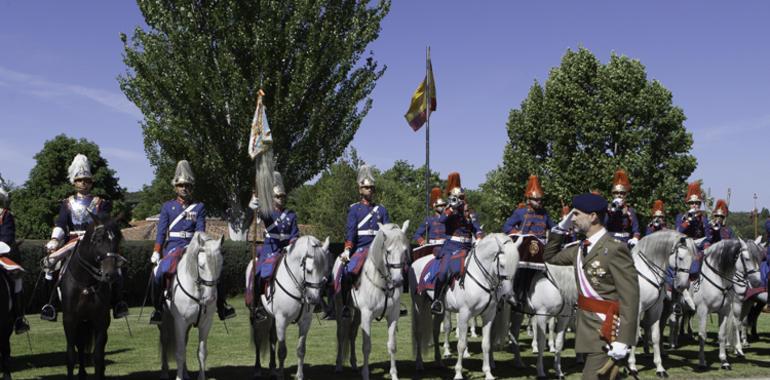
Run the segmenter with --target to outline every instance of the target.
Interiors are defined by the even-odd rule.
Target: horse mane
[[[476,253],[485,258],[488,256],[492,256],[498,253],[501,248],[506,254],[503,255],[504,265],[514,268],[518,267],[519,257],[518,252],[507,252],[506,249],[513,249],[514,245],[510,238],[506,235],[501,233],[493,233],[486,236],[479,241],[474,249]],[[510,242],[510,246],[505,245]]]
[[[372,264],[377,268],[381,268],[384,264],[384,259],[388,248],[392,248],[392,245],[396,243],[401,243],[405,247],[409,247],[409,242],[405,234],[401,233],[401,229],[397,224],[389,223],[390,224],[381,225],[379,230],[375,235],[374,239],[369,249],[368,257],[372,260]],[[391,247],[385,246],[389,236],[391,239]],[[392,236],[393,232],[397,232],[396,236]],[[399,237],[400,235],[401,239],[394,239],[394,237]]]
[[[765,260],[766,250],[757,244],[754,240],[748,239],[741,239],[747,246],[751,258],[758,264]]]
[[[645,257],[660,267],[665,267],[669,256],[674,246],[679,242],[682,237],[687,236],[675,230],[660,230],[641,239],[637,245],[633,247],[632,252],[633,255],[644,253]],[[686,246],[689,252],[694,253],[696,249],[693,239],[686,239]]]
[[[179,261],[177,271],[183,270],[184,273],[197,273],[197,254],[193,254],[200,250],[199,238],[204,243],[213,239],[205,232],[196,231],[190,243],[187,247],[184,254]]]
[[[82,249],[81,254],[86,253],[90,255],[95,242],[93,240],[98,230],[106,231],[111,233],[115,236],[115,240],[118,244],[123,240],[123,236],[119,224],[109,216],[101,218],[97,215],[92,214],[92,218],[94,219],[94,223],[89,224],[86,228],[86,230],[78,250]]]
[[[577,284],[575,278],[575,270],[573,266],[565,266],[546,264],[546,267],[551,279],[555,282],[564,302],[564,305],[572,305],[576,304],[578,295]]]
[[[292,258],[294,260],[302,260],[305,256],[300,257],[296,252],[309,252],[316,267],[325,270],[329,264],[329,258],[326,252],[322,248],[323,243],[314,236],[306,235],[298,238],[291,247],[287,256]]]
[[[724,274],[733,273],[735,269],[736,260],[742,249],[740,241],[736,239],[730,239],[726,240],[722,240],[711,246],[705,250],[704,255],[705,259],[707,260],[712,257],[717,269]]]

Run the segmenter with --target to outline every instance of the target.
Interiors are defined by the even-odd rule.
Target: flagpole
[[[434,96],[430,92],[431,87],[430,62],[430,48],[429,45],[426,49],[426,86],[425,93],[426,125],[425,131],[426,157],[425,188],[426,204],[425,208],[426,218],[430,216],[430,183],[429,185],[430,177],[430,124],[431,102],[431,96]],[[424,240],[429,241],[428,228],[426,228],[426,236]]]

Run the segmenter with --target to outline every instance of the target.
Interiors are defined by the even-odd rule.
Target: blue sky
[[[752,194],[758,193],[760,206],[770,204],[770,177],[761,163],[762,151],[770,135],[770,2],[649,1],[645,2],[505,1],[395,1],[382,26],[380,38],[370,46],[379,62],[389,67],[372,94],[375,103],[352,143],[367,162],[386,169],[398,158],[420,166],[424,161],[424,133],[413,133],[403,119],[412,92],[424,76],[425,46],[431,45],[439,108],[431,120],[431,167],[444,175],[453,170],[461,171],[465,186],[476,187],[500,163],[506,139],[505,124],[509,110],[520,105],[534,80],[544,81],[551,67],[558,65],[567,48],[587,47],[605,63],[612,52],[638,59],[647,67],[648,78],[660,80],[674,95],[674,103],[685,110],[687,128],[693,133],[698,167],[692,178],[702,178],[715,196],[725,197],[728,187],[732,188],[732,210],[750,210],[753,206]],[[152,180],[153,172],[144,155],[139,112],[121,93],[115,77],[124,71],[119,34],[144,23],[134,2],[0,1],[0,174],[19,185],[24,182],[44,141],[59,133],[94,140],[119,176],[121,185],[133,191]]]

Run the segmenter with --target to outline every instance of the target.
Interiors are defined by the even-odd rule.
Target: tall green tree
[[[629,202],[638,209],[647,211],[655,199],[664,199],[670,214],[685,206],[682,201],[686,187],[686,180],[696,167],[696,159],[690,152],[693,143],[692,136],[684,127],[685,115],[672,101],[672,93],[656,80],[649,80],[642,64],[636,60],[612,54],[608,63],[603,64],[587,49],[582,48],[576,51],[568,50],[558,67],[551,70],[544,86],[536,82],[519,108],[511,110],[507,124],[509,141],[504,150],[503,163],[488,185],[500,200],[496,217],[510,213],[523,198],[524,188],[529,174],[539,174],[545,193],[545,204],[551,216],[558,217],[562,202],[568,203],[573,195],[597,189],[608,195],[613,174],[618,167],[627,170],[632,186]]]
[[[244,236],[250,218],[243,212],[254,187],[254,166],[247,154],[247,141],[258,89],[264,88],[268,119],[273,133],[276,168],[283,174],[286,188],[290,190],[309,180],[340,157],[371,107],[370,93],[383,72],[366,47],[378,37],[381,21],[389,11],[390,1],[384,0],[374,3],[366,0],[280,1],[271,0],[243,1],[232,0],[192,2],[178,0],[137,0],[147,28],[136,27],[131,40],[124,34],[124,61],[128,69],[119,79],[123,92],[144,114],[142,125],[147,155],[154,168],[169,167],[182,158],[189,160],[197,177],[196,196],[207,204],[209,213],[226,215],[231,225],[231,236]]]
[[[80,153],[88,157],[94,182],[92,193],[104,197],[113,201],[113,215],[127,213],[128,209],[123,201],[125,190],[119,186],[114,170],[110,169],[107,160],[102,157],[98,145],[85,139],[74,139],[61,134],[46,142],[41,151],[34,156],[36,163],[30,172],[29,178],[22,187],[11,192],[12,203],[11,207],[16,217],[17,234],[19,238],[32,239],[45,239],[49,237],[62,200],[74,193],[74,189],[68,178],[68,168],[75,156]]]

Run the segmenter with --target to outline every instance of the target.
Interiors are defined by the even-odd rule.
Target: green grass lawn
[[[129,320],[134,337],[130,337],[124,320],[113,321],[107,348],[107,374],[109,378],[132,379],[158,379],[160,366],[157,327],[148,325],[147,307],[141,322],[137,320],[139,309],[131,309]],[[61,322],[54,323],[42,321],[34,315],[30,315],[32,353],[25,335],[11,337],[15,365],[14,379],[65,379],[65,340]],[[743,378],[770,375],[770,323],[766,314],[760,320],[761,340],[745,349],[746,359],[738,359],[731,356],[732,371],[719,370],[716,345],[707,344],[707,358],[710,364],[710,370],[697,373],[697,346],[693,344],[670,353],[664,364],[673,378]],[[243,305],[242,298],[230,300],[238,309],[238,317],[228,321],[229,335],[222,322],[216,321],[209,337],[208,377],[216,379],[251,379],[255,353],[250,341],[247,312]],[[311,328],[307,346],[306,365],[306,377],[313,379],[357,379],[360,375],[348,368],[340,375],[333,374],[336,351],[335,326],[333,322],[315,319]],[[496,352],[497,368],[492,372],[499,378],[536,377],[535,360],[530,351],[530,338],[522,333],[522,350],[527,368],[514,369],[511,352]],[[387,353],[385,321],[373,323],[372,378],[388,377],[389,358]],[[402,317],[399,324],[398,341],[398,362],[399,376],[405,379],[421,377],[415,374],[411,351],[409,317]],[[480,338],[470,339],[471,358],[464,361],[467,378],[483,378],[481,371]],[[295,354],[297,329],[292,325],[288,332],[287,376],[294,374],[296,361]],[[455,362],[452,357],[449,369],[434,368],[431,362],[421,378],[426,379],[452,378],[453,374],[451,367]],[[637,355],[641,378],[656,378],[651,355]],[[563,367],[571,379],[577,379],[582,368],[574,364],[574,351],[570,349],[564,354]],[[192,377],[197,378],[197,360],[191,344],[187,354]],[[552,376],[553,355],[547,353],[545,363]],[[573,335],[568,333],[567,347],[573,347]],[[712,322],[709,327],[710,337],[715,335],[716,327]],[[363,361],[358,338],[359,364]]]

